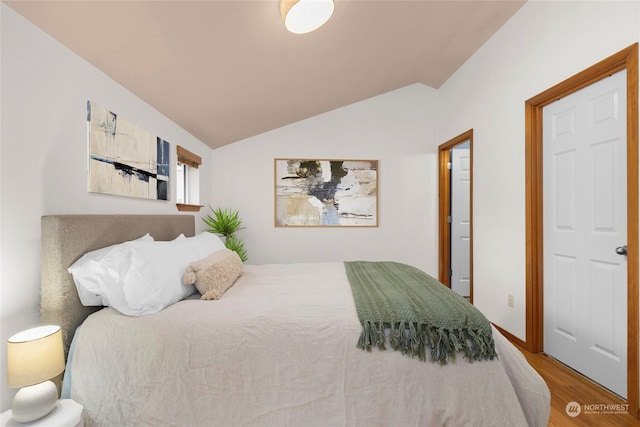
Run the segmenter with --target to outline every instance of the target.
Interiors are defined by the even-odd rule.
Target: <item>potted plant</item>
[[[218,208],[214,209],[210,205],[209,208],[213,212],[202,219],[209,227],[209,232],[224,236],[224,243],[227,248],[237,253],[244,263],[248,258],[247,252],[244,246],[244,241],[235,235],[237,231],[246,228],[242,226],[242,221],[239,216],[239,212],[236,210]]]

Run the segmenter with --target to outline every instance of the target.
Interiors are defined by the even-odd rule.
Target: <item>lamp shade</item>
[[[9,387],[23,387],[38,384],[57,376],[64,370],[65,364],[61,330],[59,326],[51,325],[46,325],[27,330],[14,335],[7,340],[7,381]]]
[[[334,12],[334,0],[280,0],[280,11],[286,27],[289,31],[297,34],[301,34],[313,31],[326,23]]]

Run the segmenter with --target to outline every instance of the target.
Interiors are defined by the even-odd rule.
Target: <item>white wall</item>
[[[246,240],[250,263],[331,261],[352,260],[392,260],[411,263],[437,276],[437,202],[437,110],[437,91],[424,85],[416,84],[214,150],[213,157],[214,199],[219,206],[238,209],[247,228],[239,234]],[[339,228],[274,228],[274,158],[294,158],[357,159],[379,159],[379,226],[375,228],[337,227]]]
[[[169,141],[173,149],[178,144],[203,157],[201,173],[201,202],[208,205],[212,191],[210,168],[211,150],[165,117],[28,22],[4,4],[0,4],[1,42],[1,72],[0,191],[0,247],[2,269],[0,273],[0,327],[1,411],[9,408],[14,391],[6,388],[6,339],[15,332],[39,324],[40,244],[40,216],[47,214],[84,213],[133,213],[178,214],[175,204],[175,183],[171,185],[171,201],[153,201],[87,193],[87,144],[86,101],[92,100]]]
[[[525,248],[524,101],[603,59],[640,40],[640,5],[638,1],[615,2],[611,1],[555,2],[530,0],[470,59],[439,90],[440,140],[445,141],[470,128],[474,128],[473,200],[474,220],[474,303],[491,320],[521,339],[525,339]],[[508,293],[515,295],[515,308],[507,307]]]

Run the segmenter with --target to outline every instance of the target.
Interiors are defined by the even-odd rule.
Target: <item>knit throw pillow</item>
[[[225,248],[212,253],[208,257],[194,262],[188,265],[183,276],[183,281],[184,285],[189,285],[194,284],[201,295],[201,299],[208,300],[215,300],[220,299],[223,295],[233,284],[242,273],[242,262],[237,253]]]

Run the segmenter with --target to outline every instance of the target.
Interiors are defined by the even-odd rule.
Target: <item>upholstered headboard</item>
[[[182,233],[186,236],[195,236],[195,218],[191,215],[53,215],[41,217],[41,320],[45,323],[61,325],[66,356],[76,328],[92,313],[101,307],[86,307],[81,304],[71,275],[66,268],[87,252],[140,237],[148,233],[157,240],[171,240]]]

